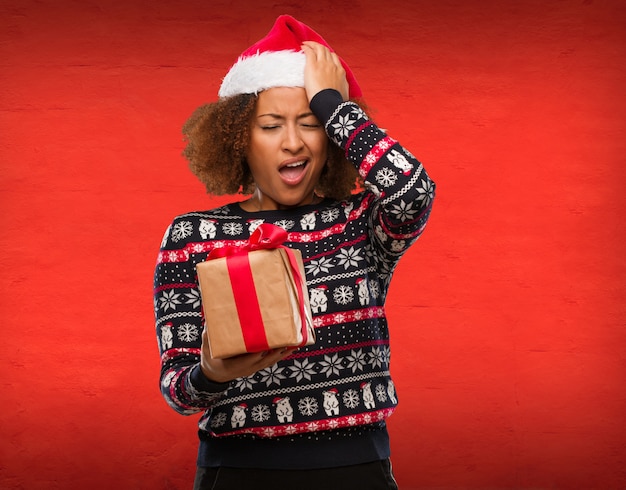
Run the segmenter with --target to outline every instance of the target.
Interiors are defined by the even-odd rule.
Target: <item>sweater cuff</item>
[[[204,374],[201,369],[199,364],[193,367],[189,375],[189,379],[192,385],[196,390],[211,393],[220,393],[226,391],[229,387],[231,383],[220,383],[209,380]]]
[[[310,102],[310,107],[312,111],[322,124],[326,124],[339,105],[344,102],[343,98],[338,90],[330,89],[324,89],[317,93]]]

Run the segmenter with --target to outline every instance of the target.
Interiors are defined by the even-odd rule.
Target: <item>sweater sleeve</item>
[[[339,92],[328,88],[315,95],[311,102],[311,109],[324,125],[329,138],[345,151],[346,157],[354,164],[365,183],[366,189],[373,194],[373,201],[370,229],[373,242],[381,253],[391,260],[396,260],[422,233],[429,217],[435,193],[435,185],[426,172],[423,165],[408,151],[376,125],[356,103],[349,101],[344,102]]]
[[[222,397],[229,384],[215,383],[206,378],[200,368],[200,359],[203,325],[200,301],[200,295],[195,272],[195,265],[186,245],[180,239],[182,232],[191,227],[191,221],[177,217],[166,231],[157,260],[154,277],[154,304],[157,338],[161,359],[160,390],[167,403],[176,411],[185,415],[190,415],[209,408]]]

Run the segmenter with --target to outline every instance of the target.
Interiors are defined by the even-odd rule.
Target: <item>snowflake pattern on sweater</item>
[[[389,335],[384,305],[392,273],[400,258],[421,234],[429,216],[434,194],[434,184],[414,156],[376,126],[355,103],[346,102],[338,105],[324,126],[329,137],[344,150],[366,182],[366,190],[340,202],[325,199],[319,204],[278,211],[244,212],[236,202],[207,212],[190,213],[177,217],[166,231],[157,260],[154,288],[154,301],[157,335],[161,356],[161,390],[168,404],[182,414],[204,412],[199,422],[200,428],[214,436],[252,434],[262,437],[273,437],[379,423],[392,413],[398,401],[390,374]],[[212,249],[244,242],[260,223],[273,223],[288,231],[286,246],[299,249],[302,253],[316,334],[316,344],[300,349],[286,359],[251,376],[237,379],[225,385],[211,383],[202,376],[199,365],[203,318],[195,265],[204,260]]]

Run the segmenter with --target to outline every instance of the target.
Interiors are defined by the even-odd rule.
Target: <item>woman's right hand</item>
[[[210,380],[214,382],[221,383],[229,382],[237,378],[250,376],[258,371],[271,366],[292,354],[298,347],[287,347],[274,349],[260,353],[248,353],[222,359],[213,359],[210,354],[208,335],[205,327],[202,336],[201,359],[201,368],[204,375]]]

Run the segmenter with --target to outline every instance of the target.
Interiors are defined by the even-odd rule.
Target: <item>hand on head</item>
[[[331,51],[326,47],[316,42],[310,41],[305,41],[302,45],[302,49],[306,56],[306,61],[304,77],[305,88],[309,102],[320,91],[326,89],[334,89],[340,92],[344,100],[349,99],[349,86],[346,77],[346,73],[337,54]]]

